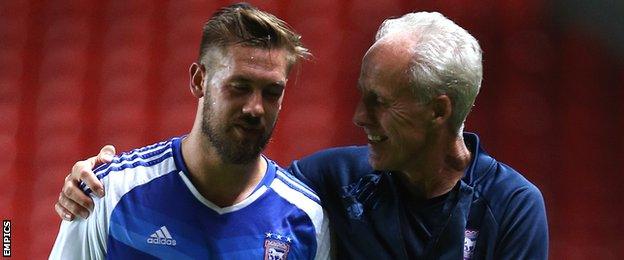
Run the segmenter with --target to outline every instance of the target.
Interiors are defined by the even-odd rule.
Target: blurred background
[[[365,143],[365,136],[350,122],[358,96],[355,86],[361,59],[379,25],[385,18],[416,10],[439,11],[472,33],[480,42],[484,51],[484,78],[482,90],[466,126],[467,131],[478,132],[487,152],[521,172],[542,190],[546,203],[550,228],[550,259],[624,259],[623,183],[624,139],[621,135],[624,120],[624,1],[477,0],[427,0],[341,1],[325,0],[303,1],[250,1],[285,20],[299,32],[315,56],[291,75],[280,120],[267,154],[285,166],[292,160],[322,148]],[[191,127],[197,103],[188,90],[188,68],[197,56],[202,23],[218,8],[232,1],[165,0],[114,1],[92,0],[35,0],[27,1],[1,0],[0,6],[0,218],[12,220],[12,253],[16,259],[39,259],[47,257],[56,236],[60,221],[53,208],[65,176],[75,161],[97,153],[104,144],[115,144],[119,152],[187,133]]]

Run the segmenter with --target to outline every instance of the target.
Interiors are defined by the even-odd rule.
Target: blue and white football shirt
[[[63,221],[50,257],[52,259],[135,259],[155,258],[178,259],[329,259],[329,239],[328,222],[315,193],[267,158],[268,167],[263,179],[250,196],[236,205],[221,208],[202,197],[188,178],[188,172],[183,161],[180,147],[181,138],[173,139],[122,154],[111,162],[98,168],[94,171],[104,184],[106,195],[103,199],[93,196],[95,208],[87,220]]]

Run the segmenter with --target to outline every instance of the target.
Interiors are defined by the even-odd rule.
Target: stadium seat
[[[7,133],[0,133],[0,147],[2,147],[2,152],[0,156],[0,178],[6,179],[10,179],[10,174],[15,174],[10,170],[15,170],[15,162],[17,151],[17,144],[18,142],[15,134]],[[1,205],[9,205],[7,204],[0,204]]]
[[[153,12],[156,7],[160,1],[141,0],[131,1],[117,0],[107,1],[105,6],[106,14],[111,17],[131,17],[139,15],[144,15]]]
[[[81,142],[81,135],[75,131],[69,130],[43,131],[43,129],[36,132],[36,142],[37,146],[34,150],[33,159],[33,165],[37,165],[64,164],[70,167],[76,159],[80,158],[81,152],[82,150],[80,146]]]

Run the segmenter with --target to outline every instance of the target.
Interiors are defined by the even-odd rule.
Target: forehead
[[[400,93],[405,90],[409,90],[409,70],[413,55],[410,47],[412,43],[402,39],[398,39],[386,40],[382,39],[375,43],[366,53],[362,61],[362,66],[359,81],[360,88],[364,90],[372,90],[377,92]]]
[[[257,76],[279,78],[279,80],[285,80],[288,67],[287,57],[288,53],[285,49],[267,49],[254,47],[240,46],[228,46],[218,57],[220,65],[224,67],[234,74],[259,74]]]

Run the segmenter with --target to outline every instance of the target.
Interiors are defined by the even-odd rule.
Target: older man
[[[336,255],[341,259],[546,259],[548,243],[547,223],[543,199],[538,189],[512,168],[495,160],[482,149],[477,135],[463,132],[464,122],[477,96],[482,81],[482,65],[481,50],[476,40],[466,31],[439,13],[420,12],[407,14],[399,18],[386,20],[379,29],[374,43],[364,56],[358,86],[362,94],[354,119],[355,124],[363,128],[368,137],[368,147],[344,147],[322,151],[293,163],[289,170],[318,193],[329,216],[335,240]],[[73,191],[82,172],[87,174],[94,158],[77,164],[66,184],[59,206],[75,209],[74,213],[84,212],[88,203]],[[88,185],[100,185],[89,180]]]
[[[293,163],[289,170],[317,191],[329,216],[337,244],[337,255],[355,259],[495,259],[546,259],[548,240],[547,224],[543,199],[538,189],[510,167],[495,160],[481,148],[478,137],[471,133],[463,133],[463,124],[478,94],[482,77],[481,49],[473,36],[440,14],[420,12],[385,21],[377,33],[375,42],[364,56],[358,86],[362,95],[353,119],[355,124],[363,128],[368,137],[368,147],[346,147],[323,151]]]

